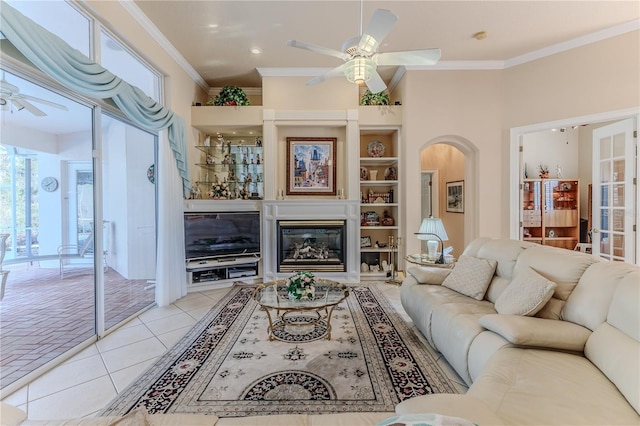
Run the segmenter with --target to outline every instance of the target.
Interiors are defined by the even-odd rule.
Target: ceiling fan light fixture
[[[345,76],[350,83],[363,84],[369,80],[376,69],[376,65],[374,61],[368,58],[360,57],[352,59],[345,64],[344,71]]]

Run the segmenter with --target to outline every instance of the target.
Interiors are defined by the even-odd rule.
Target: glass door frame
[[[640,123],[640,112],[637,107],[599,113],[583,116],[563,119],[512,128],[510,130],[509,171],[509,238],[519,240],[520,236],[520,216],[521,194],[520,187],[523,177],[521,172],[522,168],[519,149],[522,135],[533,132],[537,132],[554,128],[577,126],[587,123],[593,124],[603,122],[623,120],[627,118],[635,118],[636,123]],[[636,227],[640,220],[640,186],[636,185],[635,215]],[[640,232],[635,232],[635,264],[640,264]],[[640,157],[636,156],[636,175],[640,174]]]

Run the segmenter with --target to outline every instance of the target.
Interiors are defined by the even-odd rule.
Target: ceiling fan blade
[[[368,89],[374,94],[381,92],[385,90],[387,86],[386,85],[380,76],[377,71],[373,71],[370,78],[366,82]]]
[[[325,73],[306,82],[305,84],[311,86],[321,83],[330,78],[335,77],[340,75],[344,75],[344,70],[345,64],[343,64]]]
[[[376,9],[363,35],[362,36],[358,46],[359,51],[369,55],[374,53],[382,41],[388,34],[398,18],[397,16],[388,10],[384,9]]]
[[[68,111],[68,108],[66,106],[56,103],[39,98],[33,97],[28,95],[20,94],[21,95],[17,95],[17,98],[28,100],[50,106],[59,109],[66,111]]]
[[[351,59],[349,55],[343,52],[336,50],[315,45],[308,43],[294,40],[287,41],[287,45],[293,47],[311,51],[317,53],[336,57],[345,60]]]
[[[437,47],[432,49],[409,51],[387,52],[378,54],[373,58],[378,65],[433,65],[437,63],[441,56],[441,51]]]
[[[15,98],[10,100],[18,111],[25,109],[35,115],[41,117],[46,115],[45,113],[26,100],[24,99]]]

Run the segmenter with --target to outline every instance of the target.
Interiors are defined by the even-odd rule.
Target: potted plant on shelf
[[[225,200],[229,198],[230,192],[228,183],[224,182],[220,183],[212,183],[211,190],[208,194],[210,198],[217,200]]]
[[[364,106],[369,105],[389,105],[390,103],[388,92],[384,91],[377,93],[372,93],[368,88],[363,95],[360,101],[360,105]]]
[[[209,99],[206,105],[225,106],[246,106],[251,105],[243,89],[236,86],[224,86],[221,90],[219,94],[213,99]]]

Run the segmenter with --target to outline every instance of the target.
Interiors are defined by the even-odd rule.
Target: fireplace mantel
[[[282,220],[311,220],[318,219],[327,220],[336,219],[345,221],[347,230],[346,250],[347,254],[346,265],[346,272],[330,272],[316,273],[319,277],[337,280],[343,282],[359,282],[359,237],[360,213],[358,201],[344,200],[319,199],[318,201],[312,200],[262,200],[263,239],[262,243],[263,263],[263,276],[265,281],[286,278],[290,273],[277,273],[277,221]]]

